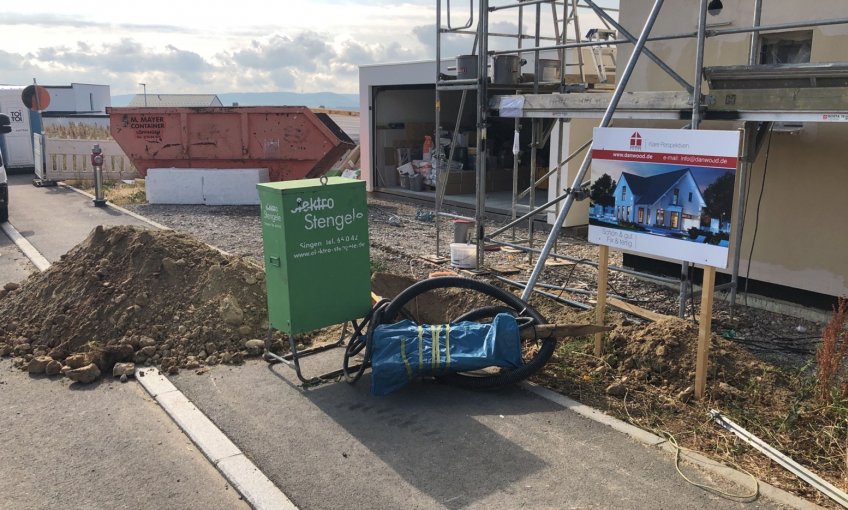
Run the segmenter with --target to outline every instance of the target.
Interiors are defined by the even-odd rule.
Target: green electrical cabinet
[[[341,177],[330,177],[258,184],[261,212],[269,319],[271,327],[291,335],[309,331],[365,316],[371,310],[368,216],[365,182]]]

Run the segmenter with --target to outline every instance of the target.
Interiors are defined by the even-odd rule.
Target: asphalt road
[[[90,231],[98,225],[129,225],[150,226],[145,223],[110,207],[94,207],[91,199],[64,187],[47,187],[39,188],[32,185],[33,174],[9,175],[9,204],[10,216],[9,221],[49,262],[55,262],[71,248],[87,237]]]
[[[192,443],[136,382],[121,383],[111,378],[89,386],[69,385],[66,379],[53,380],[43,376],[33,377],[12,368],[9,359],[0,359],[0,508],[29,510],[65,508],[86,509],[248,509],[247,505]]]
[[[254,360],[243,367],[216,367],[203,377],[188,373],[172,376],[171,381],[211,418],[298,507],[308,509],[368,508],[373,509],[419,508],[423,509],[610,508],[687,509],[776,508],[771,502],[762,500],[747,504],[725,500],[686,483],[675,471],[672,457],[518,387],[498,392],[472,392],[441,385],[420,383],[387,397],[371,396],[368,374],[354,387],[341,381],[304,391],[292,385],[293,373],[286,367]],[[708,480],[694,469],[685,468],[689,476],[702,482],[716,483],[728,491],[745,492],[721,480]]]
[[[0,286],[8,282],[19,282],[37,269],[17,247],[3,232],[0,232]]]

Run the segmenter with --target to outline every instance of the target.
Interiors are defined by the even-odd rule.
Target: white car
[[[8,205],[9,201],[7,175],[1,153],[0,156],[0,223],[8,221]],[[0,114],[0,135],[1,135],[11,132],[10,119],[6,114]]]
[[[2,159],[2,155],[0,155],[0,223],[8,221],[9,214],[8,211],[8,190],[7,175]]]

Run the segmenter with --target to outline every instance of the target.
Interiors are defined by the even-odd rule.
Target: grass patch
[[[145,187],[145,183],[143,179],[136,179],[129,183],[121,180],[107,182],[103,184],[105,198],[110,202],[116,205],[142,204],[147,203]],[[89,180],[80,181],[78,180],[67,180],[66,183],[93,195],[94,191],[93,181]]]

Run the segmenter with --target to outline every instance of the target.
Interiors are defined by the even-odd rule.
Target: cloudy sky
[[[195,2],[186,0],[130,2],[95,0],[41,0],[27,3],[4,0],[0,12],[3,43],[0,47],[0,84],[30,84],[34,78],[46,85],[60,85],[75,82],[110,84],[113,95],[142,92],[139,83],[146,83],[148,92],[177,93],[269,92],[274,91],[357,93],[359,65],[381,62],[419,60],[435,57],[435,0],[252,0]],[[518,24],[515,9],[492,15],[489,31],[515,32]],[[474,36],[452,36],[442,55],[455,55],[470,52]],[[468,4],[454,0],[454,25],[468,17]],[[544,33],[553,31],[549,6],[544,6]],[[581,29],[598,22],[587,11]],[[513,2],[509,0],[491,0],[492,5]],[[601,5],[618,4],[617,0],[602,0]],[[525,31],[534,22],[525,15]]]

